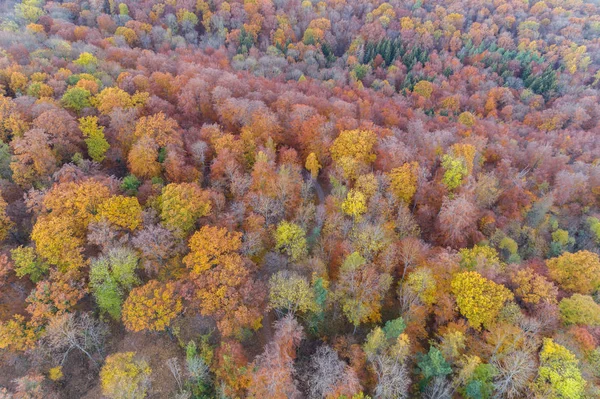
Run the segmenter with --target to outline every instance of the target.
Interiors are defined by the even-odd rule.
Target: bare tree
[[[69,312],[51,319],[42,341],[42,347],[47,349],[49,353],[58,358],[61,365],[65,362],[69,354],[74,350],[83,352],[97,367],[98,363],[94,357],[95,354],[102,355],[104,340],[108,332],[107,326],[92,317],[87,313],[73,314]]]
[[[433,379],[427,386],[422,396],[423,399],[447,399],[452,397],[453,392],[453,388],[451,383],[444,377],[438,376]]]
[[[526,396],[525,392],[530,382],[535,375],[536,368],[536,364],[532,354],[526,351],[516,350],[505,356],[500,359],[493,359],[492,363],[498,371],[494,384],[495,389],[498,397],[512,399]]]
[[[374,366],[377,376],[377,384],[374,391],[374,398],[379,399],[400,399],[407,398],[411,380],[405,363],[393,357],[385,355],[377,355],[371,360]]]
[[[179,392],[183,392],[184,389],[182,371],[177,358],[169,358],[166,362],[166,364],[173,376],[177,384],[179,391]]]
[[[311,358],[308,379],[308,387],[311,398],[325,398],[334,394],[341,394],[341,390],[346,396],[356,394],[361,388],[358,379],[354,371],[344,361],[340,359],[336,351],[326,345],[318,348],[316,352]]]

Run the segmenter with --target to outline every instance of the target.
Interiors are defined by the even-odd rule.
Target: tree
[[[538,370],[538,376],[535,382],[535,391],[544,398],[553,399],[565,398],[574,399],[583,398],[585,390],[586,383],[581,374],[577,357],[565,347],[555,343],[551,338],[544,338],[543,345],[540,355],[540,366]]]
[[[145,398],[150,385],[150,376],[152,371],[146,361],[136,358],[135,352],[122,352],[113,354],[107,357],[106,361],[101,370],[100,375],[103,394],[112,399],[141,399]]]
[[[11,251],[11,257],[14,263],[14,269],[17,276],[22,277],[28,275],[31,281],[35,283],[42,279],[49,271],[49,265],[42,261],[36,256],[35,249],[31,247],[27,247],[19,246]]]
[[[443,356],[441,352],[435,346],[430,346],[429,352],[425,354],[419,354],[417,358],[417,365],[423,378],[420,384],[422,390],[430,384],[435,378],[444,377],[451,374],[452,370],[450,365]]]
[[[407,335],[402,333],[405,327],[404,319],[399,318],[387,322],[384,328],[376,327],[367,335],[366,341],[363,347],[368,360],[372,365],[375,371],[377,379],[377,384],[374,390],[375,396],[388,399],[397,398],[403,399],[408,397],[409,389],[411,381],[406,361],[410,353],[410,341]]]
[[[66,108],[71,109],[78,113],[83,109],[91,106],[90,97],[91,99],[91,94],[89,90],[79,87],[72,87],[68,89],[62,97],[61,100],[62,105]]]
[[[18,17],[26,20],[33,23],[39,21],[40,17],[44,15],[44,12],[42,8],[43,2],[38,0],[26,0],[18,4],[15,4],[15,13]]]
[[[327,345],[321,345],[311,357],[310,362],[310,367],[307,376],[310,398],[317,398],[342,397],[350,397],[360,392],[361,388],[358,378],[354,370],[347,365],[344,361],[340,359],[337,352]]]
[[[175,253],[175,249],[176,241],[171,231],[159,225],[150,225],[137,233],[134,237],[132,241],[133,246],[141,252],[145,269],[149,273],[158,273],[159,267],[163,265],[165,261]]]
[[[366,198],[364,194],[360,191],[352,189],[348,193],[346,199],[342,202],[341,207],[343,212],[347,215],[351,216],[355,221],[360,219],[361,215],[367,211],[367,207]]]
[[[306,159],[305,166],[306,169],[310,172],[313,179],[316,179],[318,175],[319,171],[322,167],[322,165],[320,164],[316,155],[314,152],[311,152]]]
[[[46,216],[38,219],[32,230],[31,239],[36,243],[36,251],[40,256],[51,264],[58,266],[61,271],[72,270],[78,269],[84,265],[85,261],[82,254],[84,242],[82,238],[75,236],[73,227],[65,217],[54,217]]]
[[[151,137],[144,136],[133,145],[128,155],[128,166],[131,173],[142,178],[147,179],[160,176],[162,166],[159,160],[159,146]]]
[[[280,271],[269,278],[270,295],[269,306],[275,309],[286,310],[293,314],[297,312],[307,313],[308,312],[316,312],[318,309],[314,291],[310,286],[309,282],[303,277],[294,272]]]
[[[427,306],[431,306],[437,300],[438,286],[436,280],[432,271],[427,268],[418,268],[411,272],[404,283],[402,289],[404,290],[408,290],[419,298],[421,303]]]
[[[94,68],[98,63],[98,59],[92,54],[88,52],[83,52],[79,55],[78,59],[74,60],[73,63],[79,66],[89,69]]]
[[[518,350],[509,353],[505,356],[493,359],[493,364],[497,372],[494,380],[494,386],[496,393],[502,397],[513,399],[521,398],[529,390],[529,386],[536,372],[536,362],[532,354],[524,350]]]
[[[380,320],[380,315],[381,303],[385,294],[391,285],[392,279],[389,274],[380,272],[371,264],[367,264],[366,260],[358,253],[354,252],[345,259],[340,269],[340,274],[338,283],[336,289],[336,297],[339,298],[344,313],[350,322],[356,327],[362,323],[371,321],[375,322]]]
[[[239,333],[242,328],[249,328],[256,329],[260,327],[261,315],[260,308],[262,297],[250,275],[248,263],[239,253],[241,246],[241,234],[237,232],[229,232],[224,228],[209,226],[203,226],[200,230],[193,234],[189,241],[190,253],[182,259],[190,272],[190,277],[196,287],[196,296],[200,303],[200,310],[203,315],[216,317],[221,334],[229,336]]]
[[[83,142],[83,137],[76,120],[67,110],[56,107],[53,107],[37,116],[33,122],[34,129],[42,129],[48,136],[49,143],[58,161],[63,162],[71,160],[74,154],[82,150]]]
[[[105,338],[108,333],[108,329],[106,325],[96,320],[87,313],[66,313],[52,318],[46,329],[42,338],[42,345],[46,350],[57,358],[59,365],[63,365],[72,351],[79,351],[84,354],[96,365],[96,354],[101,356]]]
[[[457,273],[453,278],[451,283],[451,287],[461,314],[465,316],[473,328],[480,330],[482,326],[486,328],[496,321],[497,317],[505,302],[513,299],[513,294],[505,287],[483,277],[479,273],[472,271]]]
[[[121,318],[121,309],[124,296],[135,286],[141,282],[135,273],[138,265],[138,258],[135,252],[130,249],[124,248],[113,248],[107,254],[93,261],[90,268],[90,287],[92,292],[101,311],[110,315],[113,319],[118,320]]]
[[[183,309],[181,299],[177,298],[175,292],[175,286],[171,283],[162,284],[155,280],[151,280],[143,286],[133,289],[123,305],[123,321],[126,328],[135,332],[143,330],[159,331],[163,331],[169,327],[172,321]]]
[[[256,398],[292,399],[301,397],[294,375],[294,359],[296,355],[296,350],[304,336],[303,328],[292,315],[288,315],[274,324],[275,332],[273,341],[266,345],[264,353],[255,359],[254,371],[251,378],[251,384],[249,388],[249,397]]]
[[[171,183],[163,188],[160,200],[160,215],[164,226],[173,232],[177,237],[184,237],[193,229],[198,219],[209,214],[211,210],[211,204],[208,193],[204,191],[195,183]]]
[[[142,209],[136,197],[131,197],[119,196],[112,196],[98,206],[97,217],[100,221],[103,217],[112,224],[119,227],[133,231],[142,223]]]
[[[7,217],[6,210],[8,205],[2,196],[0,191],[0,242],[7,238],[9,232],[13,228],[14,224],[8,216]]]
[[[25,188],[30,188],[33,184],[46,182],[51,174],[55,172],[57,168],[57,161],[49,144],[49,137],[42,129],[33,129],[28,131],[20,138],[16,138],[11,141],[10,145],[13,151],[14,155],[10,165],[13,174],[13,178],[16,183]]]
[[[419,164],[416,162],[411,162],[409,163],[405,163],[400,167],[393,169],[389,172],[390,182],[390,190],[398,200],[402,201],[407,204],[410,204],[415,193],[416,193],[417,187],[419,168]]]
[[[569,298],[565,298],[560,301],[559,307],[562,320],[565,325],[569,325],[576,324],[594,326],[600,326],[600,305],[597,304],[592,297],[588,295],[574,294]]]
[[[307,256],[308,253],[305,232],[298,224],[288,222],[284,220],[285,221],[280,222],[274,234],[276,242],[276,248],[281,251],[286,253],[292,261],[297,261],[302,259]]]
[[[600,287],[600,259],[597,254],[584,250],[573,253],[566,252],[556,258],[548,259],[546,262],[549,272],[550,278],[557,282],[562,289],[582,294],[590,294]]]
[[[137,121],[134,132],[134,137],[139,140],[143,137],[147,137],[153,140],[161,149],[171,143],[178,143],[180,139],[178,131],[178,124],[174,119],[166,117],[164,113],[160,112],[156,114],[142,117]]]
[[[340,133],[331,146],[330,150],[333,161],[342,169],[344,176],[348,179],[353,179],[357,177],[361,169],[375,161],[376,156],[373,152],[373,148],[377,142],[377,137],[374,132],[366,130],[345,130]]]
[[[98,125],[98,118],[94,116],[79,118],[79,127],[82,133],[85,138],[85,142],[87,146],[89,155],[95,162],[102,162],[105,158],[105,153],[110,147],[110,146],[104,135],[104,127]]]
[[[517,270],[512,276],[512,282],[517,286],[514,292],[516,296],[521,298],[524,302],[536,305],[541,302],[556,303],[556,298],[558,294],[558,290],[554,284],[541,275],[536,273],[533,269],[528,267],[528,268]]]
[[[140,93],[136,93],[134,96],[130,96],[127,92],[118,87],[105,87],[100,93],[96,95],[92,101],[93,104],[101,114],[106,115],[110,114],[115,108],[131,108],[144,102],[140,97]]]
[[[414,87],[414,93],[415,93],[425,98],[425,99],[429,99],[431,97],[433,90],[433,85],[431,82],[424,80],[420,80],[422,81],[417,82]]]
[[[468,237],[473,231],[476,224],[478,212],[477,208],[469,198],[463,194],[453,199],[445,198],[439,213],[439,226],[445,243],[454,247],[466,245]]]
[[[0,322],[0,349],[8,348],[13,351],[22,351],[33,348],[39,336],[35,325],[25,320],[24,316],[18,314],[15,315],[9,320],[5,322]]]
[[[452,191],[461,186],[468,174],[468,169],[465,160],[462,158],[452,156],[452,155],[447,154],[442,157],[442,162],[441,164],[445,171],[443,176],[442,181],[448,190]]]

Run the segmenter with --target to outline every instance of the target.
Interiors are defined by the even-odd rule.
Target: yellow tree
[[[98,118],[94,116],[89,116],[79,119],[79,127],[82,133],[85,138],[85,142],[87,146],[89,155],[95,162],[101,162],[104,160],[106,151],[111,147],[105,138],[104,133],[104,127],[98,125]]]
[[[353,179],[357,177],[361,169],[375,161],[376,157],[373,149],[377,141],[377,137],[374,132],[367,130],[347,130],[341,132],[339,136],[334,141],[330,149],[331,155],[333,160],[342,170],[346,178]]]
[[[0,241],[6,239],[10,230],[14,225],[14,224],[6,214],[6,210],[8,205],[2,196],[0,191]]]
[[[414,87],[414,93],[418,94],[426,99],[430,98],[433,92],[433,85],[431,82],[424,80],[420,80],[422,81],[417,82]]]
[[[579,361],[575,355],[565,347],[555,343],[551,338],[544,338],[543,348],[540,353],[540,366],[538,370],[538,377],[534,384],[534,388],[540,397],[551,399],[580,399],[586,397],[584,395],[586,383],[581,374],[579,367]]]
[[[211,204],[208,193],[204,191],[195,183],[171,183],[163,188],[160,200],[160,215],[164,226],[179,236],[186,236],[194,227],[198,219],[209,214],[211,210]]]
[[[364,194],[357,190],[353,189],[348,192],[346,199],[343,202],[341,206],[342,210],[345,214],[350,216],[354,218],[355,220],[359,220],[362,214],[364,214],[367,210],[366,198]]]
[[[182,310],[182,306],[181,299],[177,298],[175,294],[175,286],[171,283],[162,284],[156,280],[152,280],[143,286],[135,288],[132,290],[123,305],[122,316],[125,327],[132,331],[140,331],[144,330],[157,331],[163,331],[169,327],[171,322]]]
[[[147,362],[141,359],[137,358],[135,352],[122,352],[108,355],[100,373],[100,376],[103,394],[112,399],[141,399],[145,398],[150,384],[150,376],[152,371]]]
[[[96,217],[100,219],[104,218],[114,225],[125,229],[134,230],[142,223],[142,209],[136,197],[127,197],[118,195],[120,196],[113,196],[99,205]]]
[[[23,351],[34,347],[38,337],[38,333],[36,333],[36,326],[25,320],[24,316],[18,314],[13,316],[13,318],[5,322],[0,322],[0,349],[8,348],[9,350],[16,351]]]
[[[472,271],[467,271],[456,274],[453,278],[451,283],[451,287],[461,314],[465,316],[473,328],[480,330],[482,326],[487,328],[496,320],[499,313],[504,306],[505,302],[513,299],[513,294],[505,287],[483,277],[479,273]]]
[[[306,256],[308,252],[306,238],[304,230],[297,224],[288,222],[284,220],[285,221],[280,222],[274,234],[276,242],[276,248],[290,256],[291,260],[296,261],[301,259]]]
[[[574,253],[565,252],[558,257],[546,260],[546,264],[549,270],[550,278],[557,282],[559,286],[566,290],[583,294],[591,294],[600,287],[600,259],[598,255],[589,251],[584,250]]]
[[[406,204],[410,204],[417,189],[417,185],[419,168],[419,164],[416,162],[409,162],[411,163],[406,163],[399,167],[391,170],[389,173],[390,181],[390,191],[401,201],[405,202]]]
[[[556,303],[556,299],[558,294],[558,289],[554,284],[541,275],[536,273],[531,267],[516,271],[512,276],[512,282],[517,286],[514,292],[516,296],[521,298],[525,303],[537,304],[541,302]]]
[[[305,168],[310,172],[313,179],[316,179],[321,168],[322,167],[318,160],[317,155],[313,152],[311,152],[308,156],[305,163]]]

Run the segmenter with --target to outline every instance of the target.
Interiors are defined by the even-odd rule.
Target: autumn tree
[[[316,179],[318,175],[319,171],[322,167],[322,166],[319,162],[317,157],[314,152],[311,152],[306,159],[305,166],[306,169],[310,172],[313,179]]]
[[[99,205],[97,211],[97,218],[101,220],[103,218],[117,227],[133,231],[142,223],[142,209],[136,197],[127,197],[118,195],[111,197]]]
[[[517,286],[514,292],[516,296],[521,298],[524,302],[536,305],[541,302],[556,303],[556,298],[558,294],[558,290],[554,284],[541,275],[536,273],[532,268],[524,268],[513,273],[512,278],[513,283]]]
[[[126,328],[135,332],[143,330],[159,331],[163,331],[169,327],[172,321],[182,310],[182,306],[181,299],[177,298],[175,291],[175,286],[171,283],[162,284],[156,280],[152,280],[143,286],[133,289],[130,293],[123,305],[123,322]]]
[[[100,372],[100,376],[103,394],[112,399],[142,399],[146,397],[150,384],[150,376],[152,371],[148,364],[145,360],[138,358],[134,352],[120,352],[108,356]]]
[[[266,347],[264,353],[256,359],[249,389],[249,397],[254,398],[267,398],[279,399],[300,398],[301,394],[294,376],[294,360],[296,356],[296,350],[304,336],[303,328],[292,315],[288,315],[275,323],[275,333],[272,341]]]
[[[274,237],[276,241],[276,248],[288,255],[292,261],[298,261],[305,257],[308,253],[305,232],[302,227],[294,223],[292,223],[285,221],[280,222],[274,234]]]
[[[348,320],[356,327],[363,323],[371,321],[375,322],[380,320],[380,316],[381,302],[385,294],[391,285],[392,279],[390,275],[386,273],[382,273],[375,269],[374,265],[367,262],[358,252],[354,252],[345,259],[340,269],[340,274],[335,294],[342,306],[342,309]]]
[[[449,154],[445,154],[442,158],[441,164],[444,170],[442,181],[449,191],[453,191],[462,185],[468,174],[468,169],[466,162],[463,158],[457,157]]]
[[[374,132],[367,130],[347,130],[341,132],[339,136],[334,141],[330,149],[331,155],[333,160],[342,170],[346,179],[354,179],[359,174],[360,170],[374,162],[376,158],[373,148],[377,142],[377,137]]]
[[[0,322],[0,349],[5,349],[7,348],[13,351],[22,351],[33,348],[39,336],[36,326],[25,319],[25,317],[17,314],[7,321]]]
[[[11,257],[14,263],[14,269],[17,276],[20,277],[27,275],[31,281],[35,283],[42,279],[49,271],[49,265],[37,257],[33,247],[27,247],[19,246],[11,251]]]
[[[343,395],[345,397],[351,397],[360,392],[361,388],[356,372],[345,362],[341,359],[336,351],[327,345],[321,345],[310,359],[310,368],[307,376],[310,395],[310,397],[319,398],[338,397]]]
[[[443,240],[447,245],[458,246],[463,246],[467,244],[469,236],[473,231],[476,224],[478,212],[477,208],[473,202],[465,195],[460,195],[453,199],[447,198],[443,201],[439,214],[439,225],[442,235]]]
[[[293,314],[297,312],[305,313],[317,311],[317,304],[314,291],[311,287],[307,279],[293,272],[283,271],[279,271],[269,279],[269,304],[273,309],[286,310]]]
[[[410,163],[406,163],[399,167],[393,169],[389,172],[390,182],[390,190],[398,200],[402,201],[407,204],[410,204],[415,193],[416,194],[419,169],[419,164],[415,161]]]
[[[148,179],[159,176],[163,167],[159,161],[159,146],[152,138],[144,136],[133,145],[128,155],[128,166],[131,173],[144,179]]]
[[[565,252],[558,257],[545,261],[549,271],[550,278],[557,282],[561,288],[570,291],[583,294],[589,294],[600,288],[600,259],[597,254],[584,250],[574,253]]]
[[[579,367],[579,361],[573,353],[563,346],[556,343],[551,338],[544,338],[543,345],[540,355],[540,365],[537,378],[534,386],[536,393],[546,398],[583,398],[585,389],[586,383],[581,374]]]
[[[91,106],[90,97],[91,99],[91,94],[89,90],[79,87],[70,87],[61,98],[61,102],[65,108],[71,109],[78,113],[83,109]]]
[[[193,234],[189,241],[190,253],[182,259],[190,272],[190,276],[196,288],[196,296],[200,303],[201,313],[208,316],[214,316],[217,320],[220,331],[223,335],[230,336],[237,333],[244,327],[255,329],[260,326],[261,317],[259,308],[261,299],[261,295],[256,290],[255,283],[251,278],[248,263],[239,253],[241,246],[241,234],[237,232],[230,232],[225,229],[211,226],[203,226],[200,230]]]
[[[562,299],[559,304],[559,307],[562,320],[565,325],[579,324],[581,325],[600,326],[600,305],[598,305],[590,295],[583,295],[576,293],[570,297]]]
[[[347,194],[346,199],[342,202],[341,207],[343,212],[347,215],[352,217],[356,221],[360,220],[361,216],[367,211],[367,201],[366,197],[362,192],[355,189],[351,189]]]
[[[85,138],[85,142],[87,146],[89,155],[95,162],[101,162],[104,160],[106,151],[110,148],[110,146],[104,135],[104,127],[98,125],[98,118],[93,116],[79,118],[79,127],[82,133]]]
[[[12,171],[14,181],[18,184],[26,188],[30,187],[34,184],[45,183],[51,174],[55,172],[57,168],[57,161],[49,144],[49,137],[42,129],[33,129],[26,132],[23,137],[12,140],[10,144],[14,154],[10,167]]]
[[[113,248],[105,255],[92,261],[90,269],[90,287],[92,292],[101,311],[107,314],[115,320],[121,319],[121,310],[124,296],[136,285],[141,283],[135,272],[138,265],[138,258],[135,252],[130,249],[124,248]]]
[[[208,193],[204,191],[195,183],[171,183],[163,188],[160,200],[160,215],[164,226],[173,231],[175,235],[180,237],[185,236],[193,229],[198,219],[209,214],[211,210],[211,204]]]
[[[470,325],[474,328],[480,330],[482,326],[486,328],[490,326],[497,318],[506,301],[511,300],[514,296],[507,288],[483,277],[479,273],[472,271],[457,273],[453,278],[451,283],[452,291],[456,299],[457,304],[460,311],[468,320]]]
[[[6,213],[7,208],[8,204],[7,203],[2,196],[0,191],[0,241],[6,239],[11,229],[13,228],[14,224],[11,220]]]
[[[169,258],[175,253],[176,240],[171,231],[159,225],[151,225],[137,232],[132,241],[133,246],[141,252],[141,256],[144,268],[149,273],[157,273],[159,269],[164,263]]]
[[[372,366],[376,374],[376,384],[374,392],[377,397],[388,398],[407,398],[411,381],[407,361],[410,354],[410,340],[407,334],[403,333],[406,325],[402,317],[386,322],[384,328],[377,326],[367,335],[363,348],[369,362]]]

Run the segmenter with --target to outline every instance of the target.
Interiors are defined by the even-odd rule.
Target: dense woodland
[[[113,399],[306,398],[317,399],[486,398],[589,399],[600,395],[600,3],[576,0],[136,0],[26,0],[0,3],[0,399],[109,398]]]

